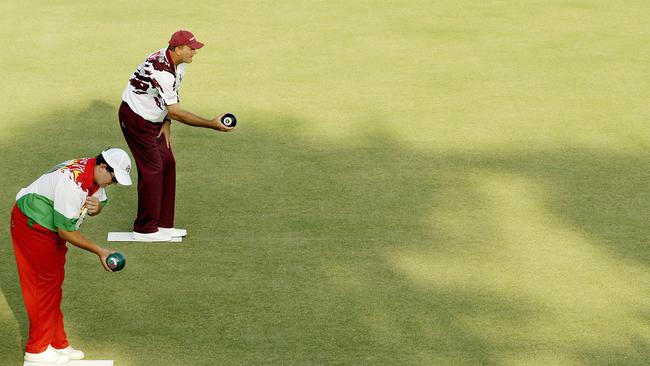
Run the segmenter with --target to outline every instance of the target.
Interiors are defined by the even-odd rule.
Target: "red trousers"
[[[66,348],[69,344],[64,330],[63,315],[61,311],[62,293],[62,286],[64,279],[67,248],[65,240],[61,239],[58,234],[47,229],[35,223],[30,227],[27,218],[15,204],[11,216],[11,232],[21,289],[30,324],[28,340],[26,344],[26,352],[33,353],[43,352],[49,344],[58,349]]]
[[[176,186],[176,164],[172,149],[167,147],[164,137],[157,138],[161,128],[162,123],[154,123],[144,119],[131,110],[127,103],[122,102],[118,114],[120,125],[126,141],[135,160],[138,171],[138,207],[137,216],[134,223],[133,230],[140,233],[149,233],[156,232],[159,227],[170,228],[174,227],[175,192]]]

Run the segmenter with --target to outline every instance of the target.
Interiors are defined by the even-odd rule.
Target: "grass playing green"
[[[176,223],[191,233],[181,244],[105,243],[107,231],[129,231],[136,207],[136,187],[109,187],[110,204],[100,216],[86,220],[81,232],[102,245],[122,251],[128,260],[123,273],[105,274],[94,255],[70,246],[63,304],[67,332],[73,346],[84,350],[90,359],[114,359],[116,366],[165,365],[557,365],[568,366],[647,365],[650,361],[650,250],[648,246],[650,201],[650,84],[648,40],[650,4],[644,1],[335,1],[211,2],[125,1],[28,1],[0,3],[3,81],[0,126],[0,344],[0,364],[20,365],[28,327],[18,282],[9,232],[9,215],[16,192],[59,161],[95,154],[107,146],[127,148],[117,124],[117,108],[129,75],[148,53],[163,47],[172,31],[187,27],[206,45],[188,66],[181,93],[183,107],[206,117],[229,111],[239,116],[238,131],[226,135],[173,123],[173,143],[178,166]]]

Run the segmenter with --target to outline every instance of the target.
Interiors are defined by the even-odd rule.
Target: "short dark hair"
[[[106,161],[101,153],[100,154],[96,156],[95,166],[96,165],[105,164],[109,172],[112,173],[114,170]]]

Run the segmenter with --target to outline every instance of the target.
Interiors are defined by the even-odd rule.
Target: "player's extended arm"
[[[84,236],[78,231],[68,231],[58,228],[58,233],[61,238],[74,245],[80,248],[96,254],[99,258],[102,265],[107,271],[112,272],[106,263],[106,258],[112,253],[106,249],[99,246]]]
[[[206,119],[186,110],[185,110],[180,107],[180,102],[175,104],[169,105],[167,106],[168,116],[172,119],[191,126],[201,127],[215,129],[224,132],[228,132],[234,129],[224,126],[220,121],[222,116],[219,116],[211,120]]]

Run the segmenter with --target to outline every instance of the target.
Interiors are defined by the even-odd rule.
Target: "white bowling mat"
[[[132,232],[109,232],[108,234],[107,241],[130,242],[143,242],[134,239]],[[148,243],[161,243],[161,244],[173,242],[182,242],[182,237],[172,237],[172,240],[167,242],[145,242]]]
[[[73,360],[61,365],[72,366],[114,366],[113,360]],[[55,364],[48,364],[28,362],[25,361],[23,366],[36,366],[51,365]]]

